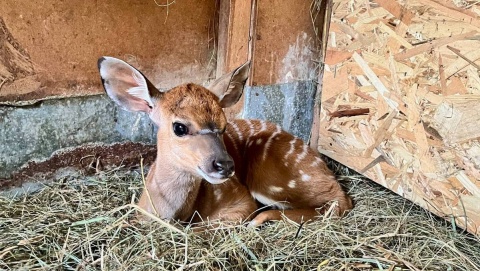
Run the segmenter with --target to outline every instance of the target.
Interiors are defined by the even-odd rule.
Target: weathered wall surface
[[[303,1],[283,2],[280,4],[274,0],[257,1],[257,9],[256,22],[253,52],[253,58],[255,62],[255,66],[253,70],[252,85],[267,85],[287,83],[304,80],[316,80],[318,75],[315,68],[316,64],[313,60],[318,60],[318,53],[315,34],[312,21],[310,14],[311,10],[311,1]]]
[[[0,107],[0,116],[2,120],[0,124],[0,171],[0,179],[9,177],[11,172],[15,171],[29,161],[40,161],[49,158],[52,153],[60,149],[77,146],[87,143],[108,144],[125,141],[143,142],[153,144],[156,135],[154,126],[144,114],[127,112],[120,109],[104,95],[97,95],[93,96],[43,101],[37,105],[27,106],[19,108],[15,107]]]
[[[212,42],[214,34],[212,27],[215,20],[215,0],[193,0],[179,1],[167,7],[158,7],[154,1],[135,0],[129,1],[106,1],[87,0],[78,2],[47,0],[40,2],[8,0],[3,0],[0,6],[0,103],[14,104],[19,102],[58,96],[63,97],[99,93],[103,91],[100,87],[96,67],[96,59],[103,55],[115,56],[126,60],[140,68],[157,86],[164,88],[170,87],[188,79],[194,82],[202,82],[212,75],[216,64],[211,61],[214,47]]]

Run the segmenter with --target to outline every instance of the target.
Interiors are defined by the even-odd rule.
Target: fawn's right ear
[[[98,63],[98,67],[103,85],[109,97],[119,105],[129,111],[140,111],[150,113],[154,105],[152,89],[153,87],[143,75],[143,74],[122,60],[107,56],[99,58]]]
[[[249,75],[250,67],[250,61],[248,61],[231,72],[222,76],[214,82],[209,86],[210,91],[216,95],[219,99],[220,104],[222,108],[226,108],[231,106],[238,102],[243,92],[244,87]]]

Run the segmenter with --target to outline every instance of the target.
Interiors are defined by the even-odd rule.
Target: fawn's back
[[[284,131],[278,125],[261,120],[234,120],[227,125],[227,129],[224,139],[228,152],[234,159],[238,177],[242,184],[246,185],[250,193],[258,202],[281,210],[310,209],[319,208],[332,201],[338,201],[336,213],[340,215],[352,208],[351,200],[342,189],[332,172],[328,168],[325,163],[303,140]],[[279,220],[279,213],[277,212],[274,218]],[[311,218],[304,215],[303,219]]]

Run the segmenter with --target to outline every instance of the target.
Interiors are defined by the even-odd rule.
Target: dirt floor
[[[324,217],[313,223],[300,225],[287,221],[274,222],[257,229],[251,229],[241,225],[223,225],[217,229],[194,234],[190,227],[159,222],[139,223],[133,218],[136,211],[135,203],[142,185],[142,177],[138,170],[117,169],[103,172],[94,176],[69,177],[49,184],[38,192],[19,196],[15,199],[4,196],[0,197],[0,269],[5,270],[239,270],[455,270],[480,270],[480,238],[466,233],[448,222],[432,215],[408,201],[345,169],[337,166],[340,175],[348,175],[343,181],[356,201],[356,208],[341,220]]]

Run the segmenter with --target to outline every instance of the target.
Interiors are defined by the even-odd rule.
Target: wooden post
[[[316,151],[318,150],[318,146],[320,123],[320,113],[321,99],[323,75],[325,58],[328,41],[328,37],[330,22],[332,11],[332,0],[327,0],[327,1],[315,1],[311,8],[312,19],[314,17],[314,31],[316,35],[316,40],[318,44],[320,53],[318,67],[318,76],[317,89],[315,97],[314,114],[309,144],[312,149]],[[321,2],[317,6],[317,2]]]
[[[246,62],[252,56],[249,52],[249,48],[253,48],[253,39],[249,36],[253,33],[252,16],[252,12],[255,8],[255,0],[232,0],[228,1],[220,1],[219,19],[217,65],[217,78]],[[225,110],[228,119],[238,118],[241,113],[243,108],[243,95],[241,99],[234,107]]]

